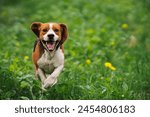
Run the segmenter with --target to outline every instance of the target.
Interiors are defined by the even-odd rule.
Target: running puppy
[[[35,70],[35,76],[36,80],[38,77],[41,79],[43,88],[51,87],[57,82],[57,78],[63,69],[64,65],[64,49],[62,44],[64,43],[67,38],[68,34],[67,28],[65,24],[53,23],[47,23],[35,22],[31,24],[31,30],[34,32],[37,37],[37,39],[35,43],[32,55],[32,59],[34,64]]]

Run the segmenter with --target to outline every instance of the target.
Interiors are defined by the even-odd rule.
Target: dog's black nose
[[[49,34],[47,35],[49,39],[53,39],[54,38],[54,34]]]

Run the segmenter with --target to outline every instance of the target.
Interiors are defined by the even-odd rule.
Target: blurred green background
[[[0,79],[0,99],[76,99],[150,99],[150,19],[150,0],[72,0],[0,0]],[[34,74],[32,60],[31,56],[34,43],[36,37],[30,29],[31,23],[36,21],[41,22],[58,22],[67,24],[69,33],[68,39],[65,43],[65,66],[64,70],[59,77],[58,83],[54,86],[46,91],[42,91],[40,81],[34,80]]]

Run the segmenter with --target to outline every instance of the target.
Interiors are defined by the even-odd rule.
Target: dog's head
[[[60,45],[64,43],[64,42],[67,38],[68,34],[67,27],[65,24],[59,23],[61,24],[57,23],[47,23],[35,22],[31,24],[31,29],[42,42],[46,45],[49,50],[49,51],[53,51],[56,47],[59,42]]]

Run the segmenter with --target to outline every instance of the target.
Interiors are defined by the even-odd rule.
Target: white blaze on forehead
[[[50,28],[48,32],[51,34],[55,34],[53,30],[53,27],[54,23],[49,23],[49,26]]]
[[[43,36],[45,41],[48,41],[49,40],[48,35],[53,34],[54,36],[54,41],[57,41],[59,39],[58,35],[56,35],[53,29],[53,27],[55,23],[49,23],[49,29],[47,33]]]

